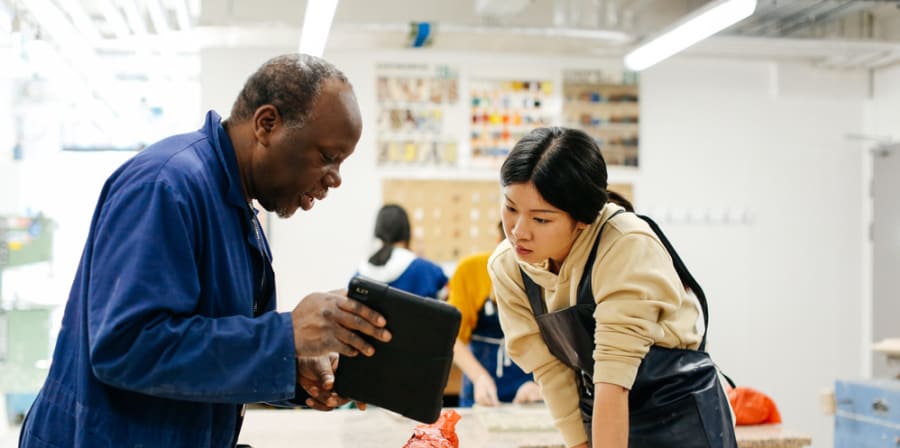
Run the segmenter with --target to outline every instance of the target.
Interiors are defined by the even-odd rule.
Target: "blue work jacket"
[[[236,443],[242,403],[291,399],[295,395],[296,363],[290,313],[276,313],[271,258],[265,237],[255,232],[255,213],[244,198],[234,149],[217,113],[209,111],[203,129],[154,143],[121,166],[105,183],[93,216],[89,236],[71,289],[48,377],[25,420],[20,447],[118,447],[230,447]]]

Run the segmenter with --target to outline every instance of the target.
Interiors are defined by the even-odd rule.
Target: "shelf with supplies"
[[[470,127],[471,165],[478,167],[486,167],[499,166],[517,141],[536,127],[554,124],[553,101],[554,86],[551,80],[473,80],[470,85],[471,94]]]
[[[379,64],[377,71],[378,118],[376,130],[377,138],[377,162],[380,167],[456,166],[459,158],[459,136],[454,137],[448,124],[448,116],[453,116],[453,109],[459,106],[459,85],[457,71],[446,66],[435,66],[427,64]]]
[[[445,140],[422,138],[390,139],[379,139],[377,148],[377,159],[380,166],[384,167],[388,166],[439,165],[453,166],[457,164],[459,147],[455,140]]]
[[[563,125],[581,129],[593,137],[598,145],[608,165],[638,166],[639,162],[640,120],[639,89],[637,85],[632,83],[615,83],[601,73],[588,77],[580,73],[565,78],[563,88]]]

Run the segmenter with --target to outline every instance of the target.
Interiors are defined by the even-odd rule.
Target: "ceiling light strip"
[[[654,37],[625,56],[625,64],[629,69],[637,71],[643,70],[705,39],[753,14],[757,4],[757,0],[716,0],[679,20],[678,23]]]
[[[338,2],[338,0],[308,0],[301,35],[299,47],[299,52],[315,56],[322,56],[328,37]]]

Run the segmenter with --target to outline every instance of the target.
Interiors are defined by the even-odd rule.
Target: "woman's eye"
[[[507,211],[512,212],[516,212],[516,209],[508,205],[505,206],[505,207]]]
[[[535,222],[539,223],[540,224],[544,224],[549,222],[549,220],[541,218],[534,218]]]

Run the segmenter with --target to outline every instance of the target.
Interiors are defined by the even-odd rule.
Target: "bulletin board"
[[[405,208],[409,215],[411,227],[411,249],[418,254],[435,262],[456,262],[461,258],[474,253],[493,250],[499,241],[500,201],[501,190],[498,181],[466,180],[385,179],[383,183],[383,202],[398,204]],[[608,186],[633,202],[633,189],[631,184],[612,184]]]

